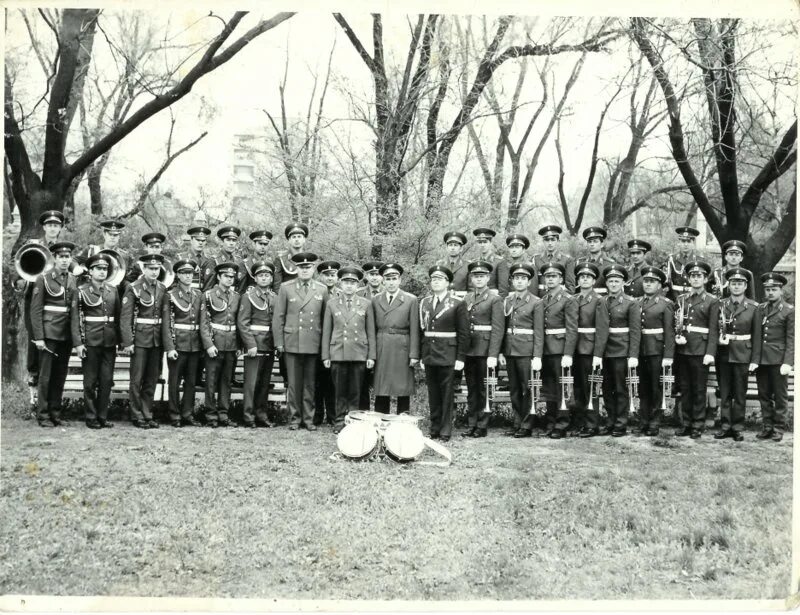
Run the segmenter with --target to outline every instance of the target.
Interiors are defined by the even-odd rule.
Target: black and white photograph
[[[4,148],[0,418],[0,609],[14,612],[125,610],[480,610],[638,608],[788,609],[800,588],[793,533],[797,126],[800,7],[791,0],[656,3],[502,2],[495,4],[336,2],[191,3],[173,0],[157,3],[4,2]]]

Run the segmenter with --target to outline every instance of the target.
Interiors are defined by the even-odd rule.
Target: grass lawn
[[[789,594],[792,435],[779,444],[757,442],[749,431],[744,442],[661,438],[523,439],[505,438],[496,427],[487,439],[452,441],[453,466],[446,468],[378,462],[358,463],[329,459],[336,442],[329,427],[314,433],[277,428],[264,430],[190,428],[141,431],[120,423],[112,430],[91,431],[78,421],[66,428],[42,429],[34,422],[4,411],[1,466],[0,594],[203,596],[302,599],[371,599],[436,600],[782,598]]]

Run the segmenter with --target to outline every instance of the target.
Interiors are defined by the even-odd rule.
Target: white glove
[[[675,343],[678,345],[685,345],[687,342],[686,337],[682,335],[677,335],[675,338]]]
[[[177,350],[167,351],[167,358],[170,360],[176,360],[178,357],[178,352]]]
[[[758,365],[754,363],[750,363],[748,367],[748,371],[752,373],[753,372],[758,368]]]
[[[532,369],[535,371],[540,371],[542,368],[542,359],[539,357],[534,357],[532,360]]]
[[[502,367],[505,367],[507,362],[505,356],[502,354],[500,354],[498,358],[499,365]]]
[[[780,374],[784,376],[789,376],[792,372],[792,368],[790,365],[786,364],[782,364],[780,368]]]
[[[563,355],[561,361],[561,366],[564,367],[572,367],[573,362],[573,358],[571,356],[565,355]]]
[[[454,366],[454,370],[457,371],[462,371],[464,367],[464,362],[462,361],[456,360]]]
[[[251,358],[255,357],[258,351],[257,347],[247,348],[247,356]]]
[[[216,346],[212,346],[207,349],[207,353],[210,358],[216,358],[218,354],[218,350]]]
[[[714,362],[714,356],[709,354],[705,354],[703,358],[703,365],[708,366],[713,364]]]
[[[496,368],[497,364],[497,358],[495,357],[488,357],[487,360],[487,367],[492,368]]]
[[[627,360],[627,364],[629,368],[637,368],[638,366],[638,358],[636,357],[629,357]]]
[[[662,367],[668,367],[673,365],[673,359],[671,358],[663,358],[662,361]]]
[[[602,357],[594,356],[592,360],[592,367],[595,368],[602,368]]]

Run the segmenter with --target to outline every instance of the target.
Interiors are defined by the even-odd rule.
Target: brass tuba
[[[118,252],[112,249],[103,249],[98,252],[98,254],[104,254],[109,257],[110,261],[109,271],[106,279],[106,283],[112,286],[117,286],[124,280],[126,273],[126,269],[124,265],[124,260]]]
[[[166,260],[161,264],[161,268],[157,277],[158,281],[162,282],[167,289],[174,283],[175,275],[172,269],[172,263]]]
[[[15,268],[18,275],[27,282],[34,282],[37,277],[41,274],[49,272],[55,266],[55,260],[47,246],[37,243],[30,242],[23,245],[18,251],[14,259]]]

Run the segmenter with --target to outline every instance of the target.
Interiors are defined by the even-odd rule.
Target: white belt
[[[235,326],[231,325],[224,325],[215,323],[211,323],[212,330],[213,329],[215,329],[221,331],[229,332],[235,330]]]
[[[686,327],[686,331],[691,332],[701,333],[708,334],[709,332],[709,328],[705,327],[700,327],[692,325],[689,325]]]
[[[252,331],[257,331],[266,332],[270,331],[270,326],[268,325],[251,325],[250,327]]]
[[[199,326],[195,324],[189,324],[175,323],[173,327],[177,330],[186,330],[191,331],[198,330]]]
[[[629,332],[629,328],[627,327],[610,327],[609,329],[609,333],[627,333]]]
[[[472,328],[475,331],[491,331],[492,329],[491,325],[473,325]]]
[[[676,285],[672,285],[672,290],[679,291],[685,291],[687,287],[686,286]]]
[[[463,300],[467,293],[467,291],[451,291],[451,294],[455,297],[461,300]]]
[[[566,328],[557,328],[553,329],[545,329],[545,333],[546,335],[550,335],[565,334],[566,332]]]
[[[729,340],[742,341],[746,341],[751,339],[751,335],[749,334],[732,334],[727,336]]]
[[[530,328],[523,328],[513,327],[508,329],[507,327],[506,332],[513,335],[516,334],[527,334],[532,335],[534,332],[534,330]]]
[[[201,287],[200,283],[198,282],[191,282],[190,285],[191,288],[195,288],[200,289]]]
[[[160,318],[137,318],[136,321],[137,324],[142,324],[157,325],[162,323],[160,322],[162,322]]]
[[[599,294],[605,294],[609,291],[608,290],[607,288],[599,288],[595,287],[593,291]]]
[[[597,331],[598,330],[594,327],[578,327],[578,333],[596,333]]]
[[[643,328],[642,330],[642,334],[649,334],[651,335],[656,334],[660,334],[664,332],[664,328]]]
[[[547,287],[543,284],[539,284],[538,286],[539,290],[543,290]]]
[[[425,337],[442,338],[456,338],[456,332],[445,332],[425,331],[424,334]]]
[[[115,319],[112,315],[111,317],[105,316],[85,316],[84,318],[85,322],[114,322]]]
[[[68,308],[65,306],[46,305],[43,307],[44,311],[61,312],[67,312]]]

